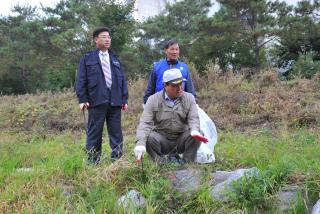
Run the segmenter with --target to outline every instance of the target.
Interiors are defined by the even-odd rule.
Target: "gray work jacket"
[[[194,96],[190,93],[184,91],[182,96],[178,98],[175,105],[173,107],[168,104],[165,99],[165,92],[166,91],[162,90],[151,96],[149,98],[144,108],[137,131],[136,135],[136,139],[137,145],[146,145],[147,139],[149,135],[152,130],[157,132],[165,136],[171,140],[177,139],[181,134],[187,130],[194,130],[199,131],[200,127],[199,117],[195,100]]]

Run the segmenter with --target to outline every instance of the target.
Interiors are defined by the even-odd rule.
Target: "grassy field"
[[[273,206],[274,196],[279,188],[286,184],[295,184],[303,187],[305,195],[292,213],[308,213],[308,206],[318,200],[320,192],[320,83],[318,79],[308,80],[300,79],[284,82],[279,81],[271,70],[249,81],[241,75],[226,74],[221,76],[210,68],[201,77],[194,72],[193,76],[198,92],[198,103],[210,116],[216,124],[219,132],[219,139],[215,149],[216,163],[203,165],[189,164],[189,168],[201,168],[204,172],[203,185],[199,191],[189,195],[181,195],[171,188],[170,182],[165,175],[166,171],[178,169],[178,166],[170,165],[166,168],[155,166],[147,156],[144,162],[144,172],[135,164],[133,152],[135,132],[142,109],[142,95],[146,80],[139,80],[129,83],[130,100],[129,111],[123,114],[123,130],[125,135],[124,150],[125,154],[122,159],[114,163],[110,162],[108,140],[103,145],[103,160],[99,166],[87,166],[84,149],[85,139],[83,115],[79,113],[75,94],[69,90],[57,93],[46,92],[34,95],[2,96],[0,104],[0,213],[278,213]],[[261,173],[260,177],[244,180],[237,186],[231,202],[222,203],[212,199],[209,189],[209,174],[217,170],[231,170],[256,166]],[[125,209],[117,205],[118,197],[132,189],[138,189],[147,199],[147,206],[139,209],[132,207]]]

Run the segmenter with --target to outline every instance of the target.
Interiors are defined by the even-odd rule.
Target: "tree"
[[[230,21],[225,20],[226,13],[225,8],[221,8],[213,17],[207,17],[202,19],[199,23],[199,29],[200,31],[197,38],[192,45],[191,50],[190,56],[192,61],[194,61],[198,68],[202,70],[207,63],[212,60],[220,66],[225,71],[230,65],[234,68],[238,68],[242,66],[249,67],[253,67],[254,65],[252,62],[252,54],[250,53],[250,49],[247,44],[239,40],[238,39],[237,35],[233,33],[233,29],[236,28],[235,23]]]
[[[72,87],[75,80],[75,74],[80,57],[87,51],[93,48],[93,44],[92,40],[91,31],[93,27],[98,21],[94,12],[96,8],[92,7],[99,1],[93,0],[92,1],[86,0],[68,0],[70,1],[61,0],[54,8],[46,7],[42,8],[46,15],[43,20],[46,26],[46,31],[49,36],[52,51],[47,55],[50,59],[47,69],[47,84],[46,88],[51,89],[60,89],[66,87]]]
[[[95,47],[92,37],[92,31],[99,26],[106,26],[110,28],[112,37],[112,50],[115,50],[119,54],[132,39],[132,33],[135,28],[135,22],[131,15],[133,8],[133,3],[129,4],[122,4],[118,3],[114,0],[75,0],[63,1],[63,0],[53,8],[45,8],[44,10],[48,17],[45,21],[48,26],[48,32],[50,32],[52,42],[56,50],[55,56],[54,56],[56,63],[52,63],[50,75],[54,83],[61,83],[61,81],[55,81],[61,79],[57,73],[58,71],[61,77],[67,75],[69,81],[64,83],[71,83],[60,87],[72,86],[74,81],[75,73],[80,57],[87,51],[94,49]]]
[[[134,2],[126,4],[120,4],[115,0],[110,0],[108,1],[101,1],[95,6],[95,11],[97,15],[98,20],[98,24],[100,24],[109,27],[111,31],[112,41],[112,49],[118,53],[124,50],[132,41],[136,27],[136,23],[132,15],[134,7]],[[98,15],[97,13],[98,10]]]
[[[223,34],[230,34],[234,44],[232,45],[233,53],[228,53],[236,59],[244,58],[236,63],[239,65],[245,65],[247,66],[254,65],[256,72],[260,70],[262,62],[262,54],[266,45],[267,44],[275,39],[278,29],[276,25],[275,18],[272,14],[274,9],[271,3],[264,0],[236,0],[232,1],[224,0],[217,0],[222,6],[222,14],[220,14],[222,22],[218,22],[217,25],[213,24],[212,28],[218,27]]]
[[[95,48],[92,38],[92,30],[99,26],[106,25],[111,28],[111,32],[113,37],[113,43],[112,48],[121,53],[131,41],[135,25],[134,21],[130,14],[133,8],[133,4],[122,4],[118,3],[114,0],[61,0],[55,7],[42,7],[43,16],[37,15],[37,9],[29,6],[16,6],[15,11],[18,15],[6,17],[0,17],[0,57],[0,93],[25,93],[34,92],[37,90],[59,90],[66,87],[72,87],[75,80],[75,74],[80,57],[86,52]]]
[[[320,46],[320,24],[319,22],[320,16],[318,11],[320,6],[318,1],[314,1],[314,3],[310,3],[309,1],[301,1],[295,8],[288,6],[284,3],[277,2],[273,3],[278,6],[278,25],[281,29],[279,32],[277,42],[274,47],[274,59],[277,63],[277,65],[281,65],[286,64],[290,61],[297,60],[303,56],[300,55],[308,55],[309,59],[311,55],[314,60],[320,60],[320,54],[319,56]]]
[[[174,3],[176,4],[167,4],[165,12],[155,17],[148,20],[141,25],[142,34],[139,36],[144,40],[148,39],[153,41],[156,49],[162,49],[165,41],[173,38],[177,39],[180,44],[181,48],[181,54],[184,56],[189,57],[189,47],[196,38],[198,37],[199,27],[198,23],[202,18],[207,16],[209,9],[211,5],[210,0],[185,0]]]
[[[16,16],[10,16],[1,20],[0,28],[3,33],[1,39],[0,55],[1,61],[0,73],[1,91],[3,93],[25,93],[34,92],[43,80],[44,75],[43,71],[45,66],[43,62],[43,56],[41,53],[44,48],[48,38],[45,33],[43,24],[37,19],[37,15],[35,14],[36,8],[29,6],[18,6],[20,5],[14,7],[13,11],[19,14]]]

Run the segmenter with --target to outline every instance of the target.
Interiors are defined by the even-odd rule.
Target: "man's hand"
[[[208,139],[202,135],[197,131],[193,130],[192,132],[191,130],[191,136],[195,139],[202,142],[207,143],[208,141]]]
[[[135,146],[134,150],[135,156],[137,161],[140,161],[143,157],[146,151],[146,147],[142,145],[139,145]]]
[[[87,102],[85,103],[80,103],[79,106],[81,111],[83,111],[89,107],[91,105]]]
[[[123,111],[127,110],[128,106],[128,104],[122,104],[122,109]]]

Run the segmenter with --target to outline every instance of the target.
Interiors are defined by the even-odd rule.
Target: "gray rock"
[[[312,210],[311,214],[320,214],[320,198],[314,206]]]
[[[167,176],[168,176],[172,183],[172,187],[177,190],[181,193],[185,193],[191,191],[198,190],[201,185],[201,170],[193,169],[182,169],[184,170],[172,171],[174,172],[169,172]]]
[[[298,196],[302,189],[297,186],[285,186],[280,189],[277,195],[277,200],[276,205],[278,209],[284,213],[288,212],[298,205],[298,200],[299,200]]]
[[[139,207],[144,206],[144,205],[146,202],[146,200],[141,193],[135,190],[131,190],[125,195],[121,196],[118,200],[118,204],[119,206],[123,206],[125,208],[135,207]]]
[[[223,201],[225,202],[229,200],[227,196],[227,192],[232,191],[232,183],[238,180],[245,175],[249,176],[255,174],[253,173],[258,173],[258,170],[255,166],[254,168],[246,169],[240,169],[233,171],[229,172],[225,171],[218,171],[212,174],[213,178],[210,182],[210,184],[214,186],[211,189],[211,193],[212,197],[218,200]]]

